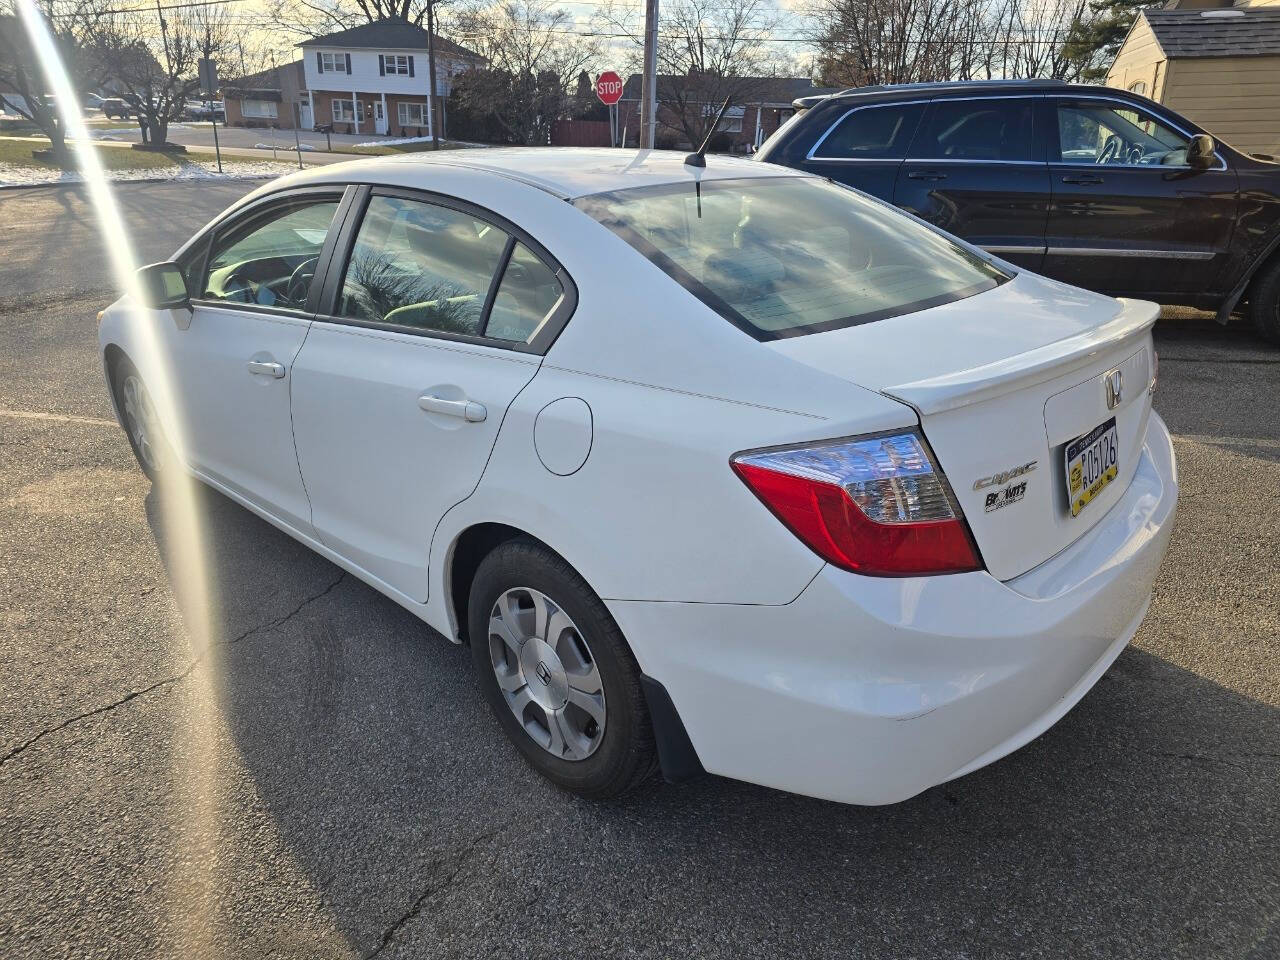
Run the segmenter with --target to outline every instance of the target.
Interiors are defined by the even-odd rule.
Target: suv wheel
[[[564,560],[536,542],[520,539],[501,544],[481,562],[473,582],[468,605],[470,647],[481,688],[504,731],[534,769],[562,788],[592,799],[623,794],[648,778],[656,768],[656,750],[638,668],[620,630],[599,598]]]
[[[1256,331],[1263,338],[1275,344],[1280,344],[1280,256],[1275,256],[1271,263],[1264,266],[1254,281],[1250,293],[1249,311]]]

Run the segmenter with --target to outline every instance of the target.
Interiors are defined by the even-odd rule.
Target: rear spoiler
[[[815,95],[793,99],[792,106],[798,111],[808,110],[834,95]]]
[[[911,405],[922,416],[936,414],[986,400],[998,395],[1053,379],[1090,364],[1099,353],[1113,349],[1125,341],[1135,339],[1149,331],[1159,316],[1160,307],[1152,302],[1119,298],[1120,308],[1115,317],[1103,324],[1087,331],[993,363],[920,381],[885,388],[880,392]]]

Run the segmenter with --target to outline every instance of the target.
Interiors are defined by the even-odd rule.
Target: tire
[[[517,539],[500,544],[479,564],[468,601],[469,638],[478,682],[500,725],[531,767],[558,786],[585,798],[600,799],[622,795],[645,781],[657,768],[653,731],[636,661],[615,621],[581,576],[559,556],[533,540]],[[501,630],[491,630],[491,617],[496,608],[512,630],[504,641]],[[535,630],[540,595],[543,620],[551,629]],[[578,704],[595,702],[596,694],[586,692],[598,685],[601,693],[591,712]]]
[[[1250,317],[1259,336],[1274,344],[1280,345],[1280,255],[1263,267],[1251,286],[1249,307]]]
[[[161,484],[177,467],[171,448],[155,415],[149,392],[136,368],[127,357],[121,357],[112,368],[111,385],[122,424],[134,455],[143,472],[153,484]]]

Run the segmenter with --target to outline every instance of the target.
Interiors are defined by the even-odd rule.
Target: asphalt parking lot
[[[526,768],[480,700],[468,657],[401,609],[239,507],[210,492],[200,497],[213,582],[208,630],[176,543],[110,412],[96,352],[94,313],[114,297],[92,217],[77,188],[0,193],[0,892],[0,956],[563,957],[1280,958],[1280,351],[1185,312],[1157,328],[1161,376],[1155,404],[1175,433],[1183,487],[1177,527],[1146,625],[1102,681],[1064,720],[1028,747],[986,769],[895,806],[857,809],[710,777],[674,787],[655,782],[619,803],[589,803],[560,793]],[[117,189],[142,262],[159,259],[251,184],[124,185]]]

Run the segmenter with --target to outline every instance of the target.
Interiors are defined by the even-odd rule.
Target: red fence
[[[553,126],[551,134],[551,146],[610,146],[610,124],[606,121],[595,121],[562,119],[557,121]]]

